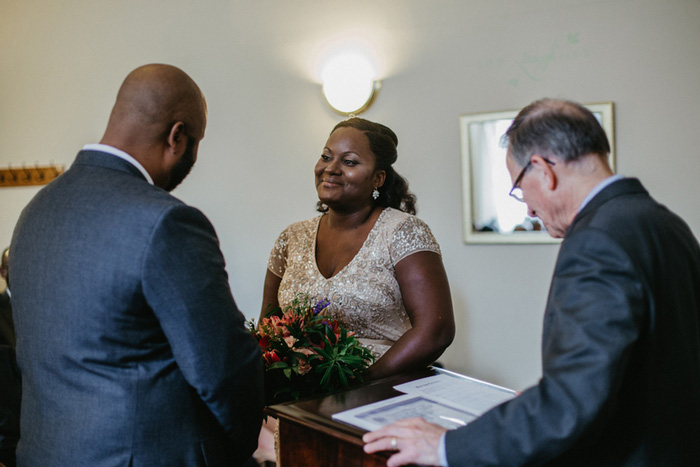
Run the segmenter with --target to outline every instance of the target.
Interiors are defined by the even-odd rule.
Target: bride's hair
[[[376,169],[385,171],[386,175],[385,182],[379,189],[379,197],[374,201],[375,205],[394,208],[410,214],[416,214],[416,196],[409,191],[407,180],[400,175],[393,169],[392,165],[397,159],[397,151],[398,139],[395,133],[387,126],[357,117],[352,117],[338,123],[333,129],[331,135],[337,128],[351,127],[363,132],[367,136],[370,148],[376,159]],[[326,212],[329,208],[319,201],[316,209],[321,212]]]

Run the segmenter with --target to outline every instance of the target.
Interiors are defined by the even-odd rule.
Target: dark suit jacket
[[[19,370],[16,365],[15,352],[12,347],[0,344],[0,461],[7,467],[15,467],[15,452],[20,433],[19,423],[21,394],[21,382]]]
[[[700,458],[700,293],[700,247],[685,222],[653,200],[637,179],[625,179],[609,185],[584,207],[567,231],[557,260],[544,318],[542,350],[543,375],[539,383],[516,398],[497,407],[465,427],[446,433],[446,451],[450,467],[482,465],[643,466],[676,466],[697,465]]]
[[[81,151],[70,169],[38,193],[23,212],[16,226],[11,247],[12,295],[18,341],[17,356],[23,379],[22,432],[17,454],[20,466],[236,466],[247,460],[256,447],[262,412],[262,361],[257,344],[244,325],[244,319],[232,298],[224,263],[213,227],[202,213],[147,182],[134,166],[112,155],[94,151]]]
[[[6,290],[0,294],[0,345],[5,345],[14,348],[16,344],[16,340],[14,326],[10,296]]]
[[[5,290],[0,296],[0,461],[8,467],[13,467],[15,463],[15,451],[19,435],[19,422],[21,391],[21,381],[16,362],[14,346],[16,342],[10,296]]]

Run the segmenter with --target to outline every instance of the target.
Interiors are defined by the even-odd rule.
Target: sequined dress
[[[394,268],[397,263],[411,254],[422,251],[430,251],[440,254],[439,246],[427,225],[416,217],[392,208],[384,208],[361,248],[351,262],[331,278],[325,278],[318,269],[316,259],[316,240],[318,228],[322,215],[290,225],[279,236],[270,254],[268,269],[281,279],[278,295],[280,307],[288,306],[298,293],[308,293],[315,300],[330,299],[329,314],[348,330],[356,332],[357,337],[379,358],[411,326],[404,304]]]

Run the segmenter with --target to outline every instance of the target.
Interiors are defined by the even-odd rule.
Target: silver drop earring
[[[375,187],[372,193],[372,197],[375,201],[380,195],[380,193],[376,187]]]

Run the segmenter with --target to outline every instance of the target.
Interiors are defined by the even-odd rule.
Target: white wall
[[[180,66],[198,82],[209,100],[210,120],[195,171],[174,194],[203,210],[217,227],[236,299],[248,317],[258,316],[267,256],[276,236],[287,224],[314,215],[315,195],[311,171],[331,127],[340,119],[325,106],[314,74],[315,58],[330,41],[353,33],[372,44],[380,58],[383,86],[373,107],[362,116],[388,124],[400,135],[398,171],[408,178],[419,201],[419,214],[431,227],[442,246],[459,325],[456,341],[441,360],[452,369],[520,389],[536,381],[540,373],[539,348],[542,315],[557,245],[463,245],[458,116],[467,113],[520,108],[540,96],[565,97],[584,102],[613,101],[615,105],[618,172],[640,178],[655,197],[685,218],[697,236],[700,232],[700,160],[696,144],[700,122],[700,4],[698,0],[385,0],[327,1],[243,0],[146,0],[0,0],[0,167],[52,162],[69,165],[82,144],[99,141],[118,87],[128,72],[144,63],[163,62]],[[0,248],[9,243],[14,222],[37,188],[4,188],[0,190]]]

